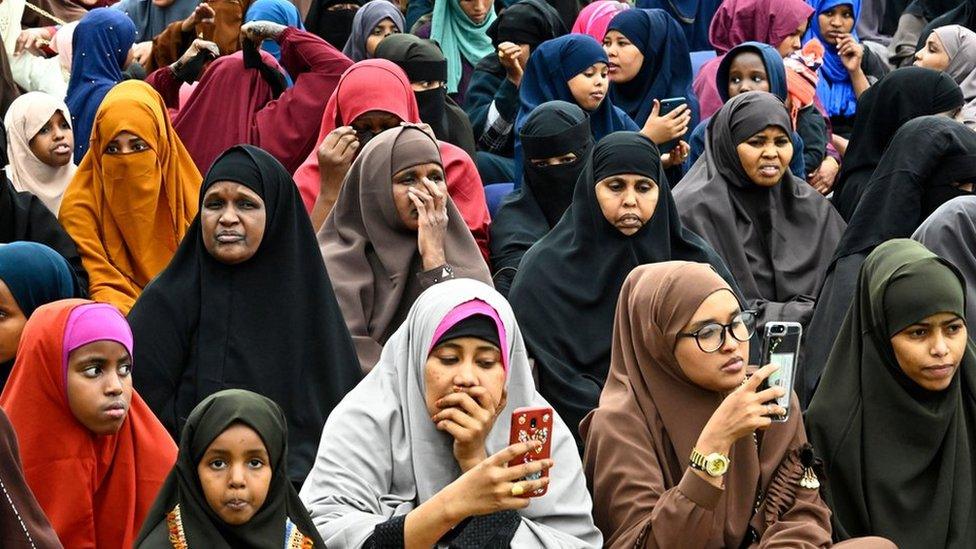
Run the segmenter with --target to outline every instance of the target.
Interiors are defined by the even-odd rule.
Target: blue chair
[[[702,66],[707,62],[717,56],[716,50],[704,50],[702,51],[698,51],[690,52],[690,57],[693,74],[693,78],[697,76]]]
[[[486,185],[484,188],[487,203],[491,217],[495,217],[496,213],[504,198],[513,191],[514,184],[509,182],[510,183],[497,183]]]

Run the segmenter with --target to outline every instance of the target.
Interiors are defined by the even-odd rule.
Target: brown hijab
[[[692,447],[724,396],[701,388],[688,379],[677,362],[673,352],[678,335],[705,299],[716,292],[733,290],[708,264],[674,261],[640,266],[633,270],[622,286],[616,313],[609,375],[598,406],[580,426],[586,443],[584,463],[594,499],[595,521],[605,535],[607,546],[634,546],[643,536],[647,547],[654,547],[663,537],[649,531],[651,518],[664,492],[678,485],[685,472]],[[783,477],[799,478],[804,470],[798,459],[784,459],[806,441],[799,414],[793,414],[785,424],[775,424],[763,434],[759,448],[753,437],[742,437],[731,447],[730,466],[723,490],[715,506],[708,546],[739,547],[746,538],[759,488],[767,496],[754,524],[760,535],[778,520],[778,514],[792,505],[792,486]],[[830,542],[827,509],[823,505],[819,521],[816,536]],[[650,452],[660,465],[660,471],[650,471],[641,455]],[[620,489],[620,478],[630,478],[625,489]]]
[[[198,23],[192,33],[183,33],[181,27],[182,21],[173,22],[161,33],[153,39],[152,54],[146,62],[147,73],[176,62],[196,38],[202,38],[216,43],[221,55],[228,55],[240,50],[240,29],[246,12],[253,0],[209,0],[208,4],[215,12],[214,23]]]
[[[417,243],[417,233],[406,229],[399,218],[392,194],[392,176],[403,169],[425,163],[443,164],[437,143],[426,126],[406,124],[383,132],[370,140],[351,166],[334,207],[318,234],[319,245],[344,317],[355,344],[362,368],[367,372],[377,362],[383,344],[404,319],[410,307],[423,290],[417,276],[423,269]],[[444,245],[446,260],[457,278],[473,278],[491,285],[491,277],[477,245],[455,205],[448,195],[447,206],[449,220]]]
[[[16,434],[5,412],[0,408],[0,493],[0,547],[9,548],[60,549],[62,545],[26,482],[23,471]]]

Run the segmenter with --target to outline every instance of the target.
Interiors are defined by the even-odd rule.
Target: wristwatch
[[[719,453],[713,453],[706,455],[703,454],[696,449],[692,449],[689,466],[697,470],[702,471],[713,477],[720,477],[727,473],[730,462],[730,459],[726,456]]]

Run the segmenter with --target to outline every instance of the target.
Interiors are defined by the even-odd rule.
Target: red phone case
[[[541,440],[544,444],[539,448],[514,459],[509,462],[510,467],[541,460],[549,459],[551,451],[551,439],[553,420],[553,410],[548,407],[523,407],[515,410],[512,414],[510,437],[510,444],[514,444],[534,440]],[[547,469],[519,480],[534,480],[549,476],[549,470]],[[520,497],[538,497],[544,495],[547,491],[547,486],[532,492],[524,494]]]

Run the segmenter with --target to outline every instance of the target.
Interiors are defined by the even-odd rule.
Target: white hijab
[[[67,90],[67,80],[62,73],[59,62],[55,57],[49,59],[32,55],[26,52],[19,55],[14,54],[16,43],[21,31],[21,19],[26,6],[26,0],[3,0],[0,4],[0,34],[10,65],[12,75],[16,83],[26,91],[40,91],[48,93],[58,98],[64,98]]]
[[[507,405],[487,437],[486,448],[489,456],[508,446],[510,415],[517,407],[549,405],[535,390],[523,339],[510,306],[499,293],[484,283],[468,279],[445,281],[423,292],[412,307],[406,320],[387,342],[376,366],[354,390],[333,410],[326,423],[315,464],[300,493],[327,547],[359,548],[372,535],[375,526],[413,509],[459,477],[461,472],[453,456],[451,435],[437,430],[429,417],[425,401],[424,366],[435,331],[443,318],[457,306],[477,298],[495,308],[505,327],[509,358]],[[532,501],[528,508],[518,511],[523,519],[511,543],[511,547],[602,547],[602,536],[593,523],[591,502],[574,439],[563,421],[556,415],[553,429],[551,482],[547,494]]]
[[[960,87],[963,93],[965,102],[959,119],[970,128],[976,129],[976,32],[960,25],[949,25],[937,28],[933,31],[941,41],[949,58],[949,64],[945,72],[951,76]]]
[[[7,151],[9,162],[7,173],[17,191],[27,191],[37,196],[48,209],[57,217],[63,194],[75,173],[76,167],[73,161],[61,167],[52,167],[39,160],[30,149],[29,142],[58,110],[70,126],[71,118],[67,105],[60,99],[41,92],[28,92],[12,102],[4,118],[4,124],[8,138]]]

